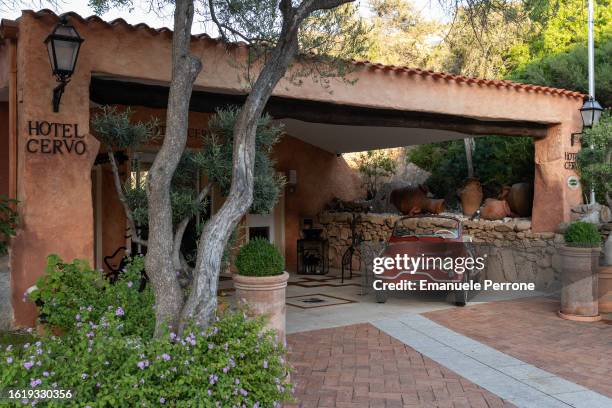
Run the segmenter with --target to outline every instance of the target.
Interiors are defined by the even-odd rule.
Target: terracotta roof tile
[[[512,88],[516,90],[531,91],[539,93],[554,95],[561,95],[574,98],[583,98],[586,96],[579,92],[569,90],[536,85],[519,83],[506,80],[491,80],[487,79],[470,77],[448,73],[401,66],[388,65],[372,62],[365,60],[356,60],[351,62],[356,66],[368,68],[373,71],[382,70],[402,74],[417,75],[423,77],[430,77],[437,80],[441,79],[449,82],[453,81],[457,83],[477,84],[479,86],[484,86],[502,88]],[[166,27],[158,28],[153,28],[143,22],[135,25],[127,23],[124,19],[120,18],[108,22],[94,15],[85,18],[74,12],[70,12],[65,14],[76,19],[82,23],[96,23],[103,24],[109,27],[121,27],[133,30],[143,30],[153,35],[171,36],[172,30]],[[55,13],[48,9],[43,9],[39,11],[25,10],[22,12],[37,17],[51,16],[56,18],[60,17]],[[213,38],[208,35],[203,33],[203,34],[192,35],[195,39],[222,43],[221,38]],[[248,45],[244,42],[231,43],[231,45],[241,47]],[[3,25],[8,24],[10,20],[3,20]]]

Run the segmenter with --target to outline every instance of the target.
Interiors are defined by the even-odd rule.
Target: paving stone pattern
[[[291,376],[296,385],[296,402],[285,407],[437,407],[442,408],[477,407],[482,408],[513,407],[513,405],[438,364],[368,323],[297,333],[288,336],[289,358],[296,371]]]
[[[539,368],[612,398],[612,326],[609,321],[590,323],[569,321],[558,318],[556,314],[559,304],[557,300],[546,298],[527,299],[496,302],[442,311],[427,312],[424,316],[466,336],[486,344],[498,350]]]

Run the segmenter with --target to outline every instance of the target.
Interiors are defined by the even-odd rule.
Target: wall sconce
[[[286,184],[288,188],[289,192],[294,193],[296,189],[297,185],[297,171],[295,170],[288,170],[286,176]]]
[[[581,116],[583,124],[583,128],[591,128],[597,125],[600,119],[603,109],[599,103],[591,96],[589,96],[580,109]],[[571,146],[573,146],[576,141],[580,141],[580,137],[583,132],[571,133]]]
[[[69,79],[74,72],[81,44],[84,40],[80,36],[74,27],[68,24],[66,15],[62,15],[59,22],[55,27],[51,34],[48,35],[44,42],[46,45],[53,74],[59,83],[53,90],[53,112],[59,112],[59,104],[66,85],[69,81]]]

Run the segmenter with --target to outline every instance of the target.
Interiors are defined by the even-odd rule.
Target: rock
[[[531,221],[525,220],[519,220],[517,221],[516,222],[514,228],[516,232],[526,231],[530,229],[531,229]]]
[[[499,224],[501,225],[496,225],[494,228],[495,231],[502,232],[509,232],[513,230],[513,227],[507,224]]]

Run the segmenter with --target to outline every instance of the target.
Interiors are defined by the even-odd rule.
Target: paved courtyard
[[[287,292],[287,324],[290,359],[296,370],[292,378],[297,384],[295,407],[500,407],[509,406],[543,408],[608,408],[612,407],[612,326],[604,321],[595,324],[564,321],[555,316],[558,301],[539,296],[511,293],[501,296],[482,293],[466,308],[457,308],[447,301],[442,294],[412,294],[391,297],[386,304],[377,304],[372,294],[361,294],[359,274],[343,284],[332,274],[325,277],[292,276]]]
[[[425,316],[451,329],[533,365],[608,396],[612,398],[612,322],[606,320],[590,323],[568,321],[557,318],[558,301],[548,298],[533,298],[501,302],[492,302],[487,304],[438,312],[425,313]]]
[[[288,336],[288,343],[291,350],[290,359],[296,371],[292,379],[297,383],[296,397],[298,404],[288,406],[301,407],[513,407],[509,403],[440,365],[370,324],[365,323],[335,328],[296,333]]]

